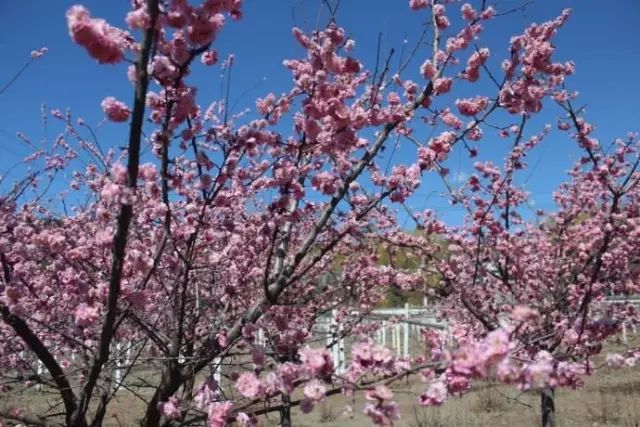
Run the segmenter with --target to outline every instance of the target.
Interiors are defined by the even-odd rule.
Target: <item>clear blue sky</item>
[[[102,66],[90,59],[83,50],[72,43],[67,34],[65,11],[78,1],[60,0],[0,1],[0,26],[3,30],[0,46],[3,58],[0,74],[0,86],[7,82],[24,63],[32,49],[47,45],[49,53],[31,66],[17,82],[0,97],[0,174],[4,172],[28,152],[15,138],[16,131],[22,131],[37,139],[43,136],[39,110],[43,101],[50,108],[70,109],[94,125],[103,118],[99,103],[105,96],[112,95],[129,102],[132,97],[131,87],[125,76],[126,65]],[[499,61],[506,56],[509,36],[521,32],[529,22],[540,22],[555,16],[565,7],[573,8],[573,15],[556,39],[558,60],[575,60],[578,72],[569,80],[569,88],[581,91],[580,104],[588,104],[588,118],[598,126],[597,135],[604,143],[629,131],[640,131],[640,42],[640,0],[591,1],[537,0],[521,11],[491,22],[482,37],[483,43],[492,49],[492,67],[497,68]],[[239,109],[254,106],[254,99],[270,91],[279,93],[289,88],[290,77],[281,60],[300,56],[301,52],[291,36],[290,27],[295,25],[308,30],[326,22],[326,12],[319,0],[246,0],[244,20],[229,23],[215,44],[223,57],[230,52],[236,55],[230,104]],[[423,16],[409,11],[406,0],[343,0],[337,20],[357,42],[356,52],[367,68],[374,68],[377,34],[383,32],[383,49],[395,47],[399,53],[406,38],[410,47],[418,37]],[[538,148],[529,163],[537,166],[527,185],[537,206],[551,208],[550,193],[562,179],[576,154],[574,143],[557,133]],[[123,19],[130,3],[125,0],[90,0],[82,2],[97,17],[103,17],[113,24],[124,27]],[[205,103],[220,96],[220,69],[198,67],[193,80],[199,84],[199,101]],[[442,188],[428,180],[411,202],[415,208],[435,207],[451,218],[458,216],[436,195]],[[108,124],[98,131],[104,145],[123,145],[127,126]],[[480,145],[483,158],[499,158],[504,151],[505,143],[487,138]],[[448,163],[454,174],[459,170],[468,170],[469,160],[455,152]],[[554,124],[558,111],[552,108],[550,113],[542,115],[529,130],[538,132],[544,122]],[[492,1],[500,12],[522,5],[523,0]],[[416,61],[415,70],[427,53],[426,48]],[[397,156],[408,156],[411,151],[400,150]]]

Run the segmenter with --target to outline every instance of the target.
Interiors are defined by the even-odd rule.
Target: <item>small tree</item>
[[[606,339],[621,330],[623,323],[637,323],[640,319],[637,308],[623,298],[637,296],[640,290],[636,263],[640,256],[640,213],[638,206],[640,195],[640,141],[635,133],[614,141],[605,148],[592,135],[593,127],[572,107],[576,97],[563,91],[553,95],[564,114],[558,121],[558,129],[569,133],[584,154],[569,172],[571,180],[561,185],[554,194],[557,210],[546,213],[538,210],[534,215],[528,215],[528,194],[516,184],[516,172],[526,169],[526,156],[551,130],[526,138],[524,128],[529,116],[524,114],[520,125],[512,128],[504,135],[513,138],[513,147],[502,168],[488,162],[476,162],[474,172],[459,190],[450,192],[451,201],[462,205],[468,213],[462,227],[447,227],[435,221],[422,225],[441,228],[449,244],[446,256],[434,259],[428,266],[440,276],[440,308],[444,317],[454,322],[458,343],[472,342],[488,334],[511,343],[508,352],[489,363],[491,372],[498,380],[518,385],[521,389],[540,389],[542,422],[544,427],[555,425],[554,389],[558,387],[581,387],[583,377],[596,369],[593,358],[602,351]],[[462,345],[443,377],[451,392],[466,389],[469,376],[487,376],[485,361],[477,346]],[[515,39],[514,58],[527,61],[541,43],[534,40]],[[611,354],[606,357],[609,365],[636,364],[638,350],[631,350],[625,355]],[[545,26],[530,28],[527,36],[546,33]],[[623,297],[616,301],[606,300],[613,295]]]

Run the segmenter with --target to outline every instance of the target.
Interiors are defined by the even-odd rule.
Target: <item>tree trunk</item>
[[[152,398],[147,405],[145,415],[141,423],[141,427],[158,427],[162,419],[162,415],[158,406],[161,402],[165,401],[175,393],[183,383],[183,379],[174,360],[169,360],[163,368],[161,380]]]
[[[289,395],[282,395],[282,406],[280,410],[280,427],[292,427],[291,420],[291,408],[290,404],[291,400]]]
[[[541,399],[541,423],[542,427],[555,427],[555,411],[554,390],[551,388],[547,387],[540,391]]]

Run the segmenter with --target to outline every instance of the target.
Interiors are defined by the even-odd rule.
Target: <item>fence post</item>
[[[218,357],[215,357],[213,361],[214,369],[213,376],[218,386],[218,388],[221,388],[222,368],[222,359]]]
[[[344,338],[342,337],[343,325],[336,321],[338,309],[333,309],[329,330],[330,330],[328,337],[328,343],[332,345],[331,350],[333,364],[338,374],[344,373],[345,369],[346,361],[344,343]]]
[[[396,337],[396,329],[394,324],[393,327],[391,329],[391,347],[392,347],[395,352],[397,348]]]
[[[337,318],[337,309],[333,309],[332,312],[329,330],[330,330],[329,338],[330,337],[329,343],[331,347],[332,362],[338,374],[340,369],[339,343],[339,339],[338,334],[336,316]]]
[[[41,359],[37,359],[37,369],[36,367],[38,380],[37,388],[38,391],[42,390],[42,386],[41,379],[44,373],[44,369],[43,364],[40,360]]]
[[[404,331],[403,352],[403,356],[408,358],[409,354],[409,322],[408,324],[409,318],[409,303],[405,303],[405,314]]]
[[[258,329],[256,339],[256,344],[260,346],[264,346],[265,342],[264,332],[262,328]]]
[[[338,373],[341,374],[345,372],[346,368],[346,354],[343,334],[344,328],[343,324],[340,322],[338,325]]]
[[[116,342],[115,347],[115,368],[113,373],[114,375],[114,380],[115,380],[113,385],[114,389],[120,386],[122,379],[122,360],[121,347],[121,343]]]
[[[387,337],[386,335],[387,323],[388,322],[384,321],[382,323],[382,345],[385,346],[386,346],[386,341]]]

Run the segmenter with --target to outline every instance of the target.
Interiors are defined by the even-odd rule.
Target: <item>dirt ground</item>
[[[417,405],[417,397],[425,386],[415,378],[395,383],[394,390],[396,400],[401,406],[402,419],[393,425],[400,427],[507,426],[539,426],[539,395],[533,392],[523,393],[512,387],[500,386],[485,382],[474,384],[474,391],[459,397],[452,397],[440,408],[423,408]],[[640,365],[632,368],[613,369],[604,368],[595,375],[587,378],[584,387],[578,390],[559,389],[556,393],[557,427],[609,426],[640,427]],[[373,425],[362,412],[365,401],[362,394],[357,393],[355,397],[333,396],[320,403],[310,415],[302,416],[295,408],[293,425],[299,427],[357,427]],[[130,391],[120,391],[111,405],[103,426],[135,426],[143,410],[141,402]],[[0,410],[14,405],[34,409],[42,406],[56,395],[48,395],[46,391],[32,392],[18,396],[0,395]],[[277,427],[278,415],[274,413],[260,418],[260,427]],[[352,417],[345,414],[345,405],[353,405]],[[613,344],[608,350],[617,350]]]
[[[415,393],[420,390],[420,384],[407,384],[406,389],[400,386],[396,393],[397,400],[401,407],[402,419],[393,425],[406,427],[503,426],[539,426],[539,395],[533,392],[523,393],[512,387],[497,386],[489,383],[476,384],[476,390],[461,397],[451,398],[439,408],[422,408],[415,404],[416,400]],[[596,376],[588,378],[584,387],[579,390],[557,390],[556,395],[557,427],[611,426],[634,427],[640,426],[640,367],[620,370],[607,369],[602,371]],[[344,405],[349,402],[340,397],[328,400],[317,407],[310,417],[297,417],[294,425],[302,427],[314,427],[318,426],[333,427],[347,426],[352,427],[371,426],[368,418],[362,414],[363,398],[357,395],[353,418],[346,416],[343,412]],[[264,420],[263,426],[277,426],[277,417],[272,415],[272,420]]]

